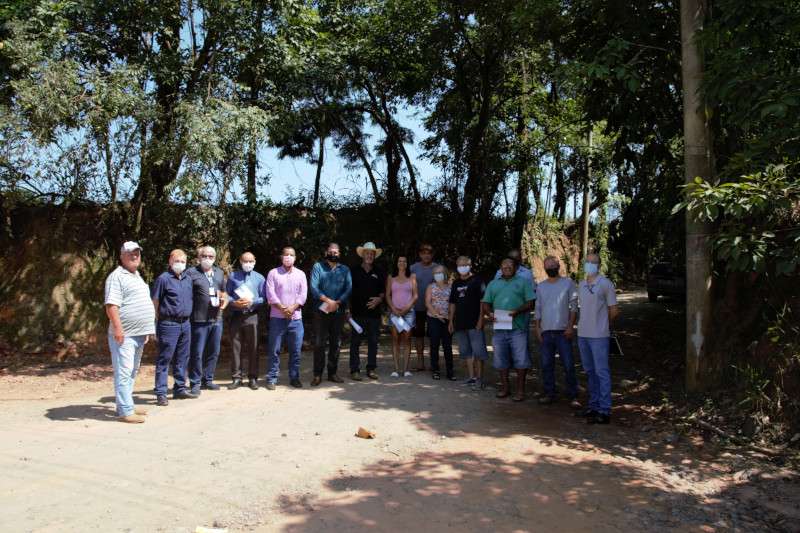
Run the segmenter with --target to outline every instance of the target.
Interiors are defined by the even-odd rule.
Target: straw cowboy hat
[[[357,246],[357,253],[359,257],[363,257],[363,253],[366,249],[368,251],[370,250],[375,252],[375,258],[377,259],[382,253],[382,248],[377,248],[373,242],[368,242],[361,246]]]

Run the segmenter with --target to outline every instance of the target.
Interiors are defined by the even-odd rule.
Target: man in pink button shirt
[[[270,306],[270,316],[266,389],[275,391],[280,364],[279,352],[285,338],[289,354],[288,369],[290,384],[296,388],[303,388],[299,378],[300,358],[304,331],[302,319],[301,307],[305,304],[307,295],[307,280],[305,274],[293,266],[296,258],[295,250],[291,247],[284,247],[281,256],[282,266],[272,269],[268,274],[265,286],[266,299]]]

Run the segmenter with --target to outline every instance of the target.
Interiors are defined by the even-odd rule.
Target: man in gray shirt
[[[555,396],[555,354],[558,353],[564,369],[567,394],[571,399],[570,408],[577,410],[581,407],[577,399],[579,392],[573,357],[572,340],[574,334],[573,329],[578,309],[578,295],[575,282],[571,279],[559,276],[560,264],[554,256],[548,256],[543,263],[548,276],[547,280],[538,284],[534,319],[537,338],[541,344],[541,351],[543,374],[544,395],[539,400],[540,404],[552,404]]]
[[[439,265],[435,262],[433,262],[434,250],[431,244],[422,244],[419,249],[419,253],[420,261],[411,265],[410,270],[416,277],[418,294],[422,296],[417,299],[414,305],[414,309],[416,314],[416,324],[410,333],[415,339],[415,346],[418,360],[417,365],[412,371],[425,371],[424,352],[424,340],[426,336],[427,310],[424,296],[429,285],[433,284],[433,270]]]
[[[580,319],[578,326],[578,343],[584,370],[587,374],[589,387],[589,404],[587,409],[575,414],[586,418],[589,424],[609,424],[610,418],[612,391],[611,373],[609,361],[610,325],[619,314],[614,284],[599,273],[600,259],[597,254],[587,254],[584,266],[586,277],[579,285]]]

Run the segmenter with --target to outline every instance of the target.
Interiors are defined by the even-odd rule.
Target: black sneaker
[[[574,416],[577,417],[590,418],[599,415],[599,413],[595,410],[590,408],[586,408],[585,410],[574,413],[573,417]]]
[[[170,405],[165,395],[159,395],[158,397],[157,395],[156,405],[159,406],[166,406]]]
[[[606,414],[601,414],[599,413],[594,416],[587,418],[587,424],[610,424],[610,415]]]

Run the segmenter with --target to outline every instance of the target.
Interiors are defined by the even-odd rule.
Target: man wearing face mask
[[[578,309],[577,301],[578,297],[576,285],[572,279],[561,277],[559,273],[560,266],[558,260],[553,256],[548,256],[544,261],[545,272],[548,276],[547,280],[538,284],[534,319],[537,338],[541,344],[541,351],[543,375],[544,395],[539,400],[540,404],[552,404],[555,396],[555,354],[558,353],[565,372],[566,391],[570,399],[570,407],[575,410],[580,409],[580,404],[577,400],[579,389],[573,359],[572,339],[574,335],[573,329]]]
[[[376,247],[373,242],[368,242],[361,246],[357,247],[356,251],[362,259],[361,265],[352,268],[352,294],[347,306],[346,314],[363,330],[360,334],[354,327],[351,335],[350,354],[350,370],[351,378],[356,381],[361,381],[359,351],[363,335],[367,336],[367,361],[366,368],[367,376],[371,379],[379,379],[375,371],[377,364],[378,338],[381,321],[381,313],[380,306],[385,297],[385,278],[380,270],[373,265],[374,261],[381,255],[382,249]]]
[[[201,389],[210,390],[217,390],[221,388],[213,382],[216,367],[220,351],[220,343],[222,332],[222,314],[228,303],[228,297],[225,291],[224,271],[214,266],[216,252],[212,246],[204,246],[197,251],[199,264],[187,270],[187,275],[192,279],[193,289],[193,309],[190,320],[191,336],[191,346],[188,370],[188,375],[192,393],[200,395]]]
[[[240,258],[241,270],[234,271],[229,277],[226,286],[226,291],[232,304],[233,311],[229,329],[232,347],[232,360],[231,365],[232,383],[227,387],[232,390],[242,386],[242,344],[248,357],[248,370],[249,388],[256,391],[259,387],[257,381],[259,369],[258,364],[258,311],[264,302],[265,287],[266,281],[264,276],[253,270],[256,262],[254,255],[249,252],[244,252]]]
[[[286,339],[289,354],[288,370],[291,387],[302,388],[302,384],[299,378],[300,359],[304,331],[301,308],[305,304],[307,296],[307,283],[305,274],[294,266],[296,255],[294,248],[286,247],[282,249],[281,259],[282,265],[269,271],[266,281],[266,300],[271,305],[270,314],[267,373],[267,390],[275,390],[280,363],[279,353],[284,339]]]
[[[169,269],[156,278],[151,291],[151,296],[156,312],[157,323],[156,330],[158,341],[158,355],[155,371],[155,389],[158,406],[168,406],[167,394],[169,366],[172,361],[174,385],[172,399],[194,399],[198,396],[187,390],[187,366],[190,353],[190,341],[191,335],[189,319],[193,309],[192,279],[184,273],[187,257],[182,250],[176,249],[171,252],[169,260]]]
[[[482,377],[484,361],[488,358],[484,329],[484,316],[482,312],[482,300],[486,287],[481,277],[471,271],[471,259],[466,256],[460,256],[456,262],[459,277],[453,281],[450,294],[449,331],[456,336],[460,359],[465,360],[468,376],[458,383],[462,386],[471,386],[475,390],[481,390],[484,386]]]
[[[584,266],[586,277],[579,285],[580,318],[578,326],[578,343],[583,367],[588,377],[590,398],[588,408],[575,416],[586,417],[589,424],[606,424],[610,423],[611,393],[612,386],[609,359],[610,325],[619,314],[614,284],[599,273],[600,257],[595,254],[587,254]]]
[[[316,263],[312,269],[310,289],[314,299],[314,326],[315,330],[314,377],[311,383],[312,387],[318,386],[322,380],[322,373],[325,367],[325,350],[329,340],[327,368],[328,380],[335,383],[343,383],[342,379],[337,376],[337,372],[343,326],[345,318],[345,305],[352,293],[352,277],[348,267],[340,264],[340,246],[335,243],[330,243],[326,251],[325,260]]]

